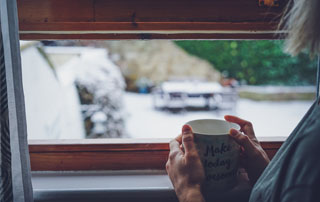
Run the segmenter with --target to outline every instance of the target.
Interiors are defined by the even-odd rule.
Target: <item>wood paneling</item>
[[[184,39],[188,38],[193,39],[259,39],[263,38],[274,39],[276,35],[270,34],[275,32],[279,18],[287,0],[280,1],[280,7],[260,7],[257,0],[183,0],[155,0],[153,1],[147,0],[42,0],[17,0],[19,9],[20,37],[23,39],[97,39]],[[188,34],[174,33],[169,31],[193,31]],[[121,33],[118,31],[131,31],[131,33]],[[147,34],[148,37],[141,38],[142,34]],[[146,33],[150,30],[155,31],[155,33]],[[211,31],[222,31],[218,34]],[[78,31],[87,31],[87,33],[77,32]],[[104,33],[106,30],[113,33]],[[232,33],[223,31],[234,31]],[[259,31],[264,33],[257,33]]]
[[[145,139],[147,140],[123,139],[120,140],[114,139],[108,140],[96,140],[56,141],[30,141],[29,145],[31,164],[31,169],[34,171],[59,171],[82,170],[141,170],[154,169],[161,170],[165,169],[165,164],[167,160],[169,151],[168,139]],[[282,141],[263,141],[261,144],[271,159],[273,157],[282,144]]]
[[[143,22],[193,22],[191,21],[200,22],[243,22],[243,20],[248,22],[253,21],[259,21],[270,20],[274,18],[276,13],[279,9],[278,8],[274,9],[262,8],[258,6],[258,2],[253,0],[200,0],[156,0],[152,1],[148,0],[122,0],[114,1],[96,0],[94,4],[96,21],[100,21]]]

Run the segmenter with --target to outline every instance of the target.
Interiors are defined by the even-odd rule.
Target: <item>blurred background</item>
[[[174,41],[163,40],[141,41],[89,41],[20,41],[27,119],[28,135],[29,139],[72,139],[95,138],[172,138],[178,135],[184,123],[193,119],[212,118],[223,119],[223,115],[230,114],[252,121],[257,137],[272,136],[288,136],[314,101],[316,89],[316,60],[311,58],[307,51],[294,58],[282,52],[283,40],[238,41],[206,41],[202,40]]]

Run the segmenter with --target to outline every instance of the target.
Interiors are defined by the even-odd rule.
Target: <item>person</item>
[[[318,154],[320,154],[320,100],[318,97],[314,103],[291,134],[283,144],[277,153],[270,162],[267,155],[256,138],[253,128],[252,123],[235,116],[225,115],[225,120],[241,125],[240,131],[233,129],[230,130],[230,135],[243,149],[243,155],[241,161],[248,174],[249,181],[253,186],[250,196],[249,202],[320,202],[320,163]],[[201,189],[204,178],[203,168],[195,147],[192,130],[189,125],[184,125],[182,129],[182,134],[170,142],[170,152],[166,167],[167,172],[174,187],[177,196],[180,202],[201,202],[205,201]],[[288,31],[287,39],[285,43],[285,50],[293,55],[297,54],[305,48],[309,48],[311,55],[320,54],[320,48],[320,4],[320,0],[291,0],[279,25]],[[185,146],[182,148],[182,142]]]

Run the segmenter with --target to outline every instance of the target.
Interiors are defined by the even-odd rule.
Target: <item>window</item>
[[[156,41],[69,41],[52,41],[32,42],[22,41],[21,46],[22,65],[29,139],[79,139],[102,138],[173,138],[180,132],[182,125],[190,120],[205,118],[216,118],[223,119],[224,114],[233,114],[253,122],[257,137],[287,137],[311,105],[315,97],[315,87],[316,61],[309,58],[308,53],[304,53],[294,58],[282,53],[282,41],[269,41],[265,40],[255,41],[172,41],[168,40]]]
[[[200,2],[191,0],[186,2],[180,3],[172,1],[161,1],[149,3],[142,1],[68,1],[69,2],[46,0],[34,0],[30,1],[18,1],[21,39],[27,40],[56,39],[272,39],[276,38],[274,29],[278,21],[277,17],[282,11],[284,4],[272,8],[262,7],[256,1],[231,1],[226,3],[214,1],[206,1]],[[135,155],[141,162],[126,168],[163,168],[164,163],[167,156],[167,143],[157,144],[156,141],[145,140],[141,142],[134,142],[130,145],[123,143],[119,140],[109,140],[101,141],[89,140],[80,144],[75,142],[61,141],[54,142],[36,141],[30,143],[32,169],[37,170],[93,169],[112,168],[111,162],[102,162],[102,159],[109,159],[113,162],[118,158],[110,154],[121,155],[120,162],[128,166],[130,162],[124,163],[128,158],[128,154],[134,152],[141,155],[148,153],[154,155],[147,163],[143,156]],[[270,149],[270,155],[274,154],[275,149],[281,145],[281,140],[273,144],[264,144],[266,150]],[[83,165],[88,166],[88,162],[80,161],[76,164],[70,159],[75,158],[79,160],[79,154],[89,155],[85,158],[91,162],[89,168]],[[103,155],[99,161],[98,153]],[[106,142],[112,142],[112,144],[103,144]],[[108,151],[105,155],[102,151]],[[126,169],[123,165],[120,169]],[[97,164],[91,163],[96,160]],[[118,153],[113,151],[123,151]]]

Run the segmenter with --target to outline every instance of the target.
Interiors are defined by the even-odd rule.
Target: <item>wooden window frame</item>
[[[48,39],[52,40],[67,39],[112,39],[116,40],[121,39],[278,39],[280,34],[285,32],[277,31],[277,26],[283,10],[289,0],[280,0],[275,7],[267,7],[260,4],[261,0],[204,0],[200,1],[194,0],[156,0],[152,1],[140,0],[67,0],[63,1],[59,0],[17,0],[19,13],[19,26],[21,39],[30,40],[43,40]]]
[[[164,170],[169,151],[169,139],[155,139],[94,139],[72,140],[29,140],[29,147],[31,166],[32,171],[60,171],[111,170]],[[261,144],[263,148],[271,159],[274,156],[286,138],[284,137],[268,137],[264,138],[260,138]]]
[[[177,0],[157,0],[153,1],[139,0],[48,0],[18,0],[19,32],[21,40],[49,40],[72,39],[103,39],[107,40],[130,39],[208,39],[212,40],[227,39],[255,39],[279,39],[279,35],[286,32],[277,30],[279,17],[288,0],[280,1],[276,7],[267,7],[259,5],[259,0],[206,0],[202,1],[192,0],[181,1]],[[29,140],[29,147],[31,166],[32,171],[64,171],[87,170],[132,170],[165,169],[165,164],[169,153],[168,139],[100,139],[96,140],[87,139],[83,140]],[[271,138],[260,138],[262,146],[271,159],[273,157],[286,138]]]

